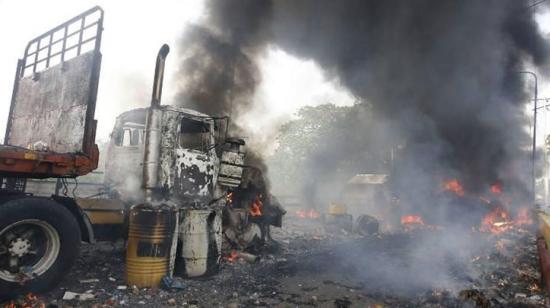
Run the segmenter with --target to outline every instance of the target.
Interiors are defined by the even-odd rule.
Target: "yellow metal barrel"
[[[126,280],[128,285],[135,285],[138,287],[158,287],[163,277],[167,275],[171,276],[173,271],[177,241],[178,211],[168,206],[155,207],[145,204],[133,206],[129,215],[129,228],[126,261]]]

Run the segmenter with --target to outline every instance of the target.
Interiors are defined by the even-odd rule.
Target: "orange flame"
[[[421,216],[415,215],[406,215],[401,217],[401,224],[406,225],[415,225],[413,224],[420,225],[425,225],[425,224]]]
[[[310,218],[315,219],[320,217],[320,213],[313,209],[306,210],[300,209],[295,212],[298,217],[303,218]]]
[[[460,196],[464,196],[465,192],[463,187],[457,179],[451,179],[453,180],[446,181],[443,186],[443,190],[446,191],[453,192],[457,195]]]
[[[231,206],[233,202],[233,192],[231,192],[227,194],[226,197],[226,203]]]
[[[504,232],[508,230],[513,227],[513,222],[510,217],[509,213],[500,207],[495,207],[492,211],[487,214],[483,219],[480,227],[480,231],[485,232],[490,232],[494,234],[499,234]]]
[[[502,185],[500,183],[496,183],[492,185],[491,188],[490,187],[492,193],[497,195],[502,193]]]
[[[263,215],[262,210],[263,204],[261,200],[262,195],[260,193],[256,198],[255,202],[252,204],[249,213],[250,215],[255,217],[257,216],[261,216]]]
[[[230,254],[231,255],[226,256],[225,259],[229,262],[235,262],[238,258],[238,252],[234,250],[232,250]]]
[[[19,307],[24,308],[44,308],[46,307],[45,303],[38,298],[38,297],[31,293],[28,293],[25,297],[16,301],[12,301],[2,307],[7,308],[15,308]]]
[[[481,224],[480,231],[485,232],[490,232],[494,234],[500,234],[504,232],[508,231],[516,227],[533,224],[533,221],[529,213],[529,211],[527,207],[520,208],[514,220],[507,211],[500,207],[497,207],[494,209],[484,217]]]

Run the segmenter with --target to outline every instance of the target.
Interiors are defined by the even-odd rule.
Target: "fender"
[[[87,215],[82,211],[73,198],[52,195],[51,199],[64,206],[71,212],[76,219],[80,227],[81,234],[82,236],[82,240],[89,243],[94,243],[96,242],[92,225]]]

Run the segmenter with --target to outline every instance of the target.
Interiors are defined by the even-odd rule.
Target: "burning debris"
[[[443,186],[443,191],[447,191],[455,193],[458,196],[464,196],[465,192],[464,193],[464,189],[460,183],[457,179],[451,179],[453,180],[446,181]]]
[[[225,256],[219,273],[206,279],[175,279],[183,284],[183,289],[162,288],[158,289],[140,288],[124,285],[124,269],[120,266],[124,258],[124,247],[120,241],[115,246],[108,243],[86,245],[77,266],[60,286],[76,294],[90,294],[95,297],[85,302],[90,305],[115,306],[119,305],[138,306],[146,304],[161,307],[170,307],[169,300],[179,305],[215,306],[220,305],[259,306],[334,306],[336,301],[348,301],[351,306],[418,307],[476,306],[477,302],[489,303],[489,307],[506,307],[516,305],[544,306],[547,302],[540,284],[535,238],[526,226],[495,235],[477,231],[466,240],[476,240],[479,249],[472,251],[460,240],[454,242],[453,255],[438,255],[424,260],[422,267],[418,260],[423,255],[411,255],[415,246],[431,242],[427,238],[437,239],[445,231],[440,229],[411,229],[397,232],[366,235],[326,232],[322,220],[288,216],[284,228],[273,229],[273,237],[282,247],[275,253],[261,252],[261,258],[243,251],[232,250]],[[56,289],[39,297],[41,301],[61,306],[82,304],[79,299],[63,300],[64,289]],[[415,280],[426,287],[411,289],[407,287],[409,280]],[[423,247],[432,251],[445,243],[438,241]],[[347,262],[333,262],[342,258],[342,254],[348,255]],[[83,279],[96,279],[100,282],[80,283]],[[439,275],[444,267],[447,276],[445,280]],[[429,273],[419,275],[419,269]],[[451,280],[455,288],[447,287]]]
[[[300,209],[295,212],[295,214],[296,216],[302,218],[318,219],[320,217],[320,213],[318,212],[314,209]]]
[[[12,301],[7,304],[4,304],[3,308],[46,308],[46,304],[35,295],[32,293],[28,293],[27,295],[15,301]]]
[[[254,168],[249,168],[245,170],[243,177],[244,179],[240,186],[235,188],[227,194],[226,198],[227,204],[224,210],[225,224],[224,233],[229,245],[231,249],[229,256],[231,260],[236,248],[244,255],[246,251],[257,253],[261,251],[263,247],[269,247],[277,244],[272,240],[270,230],[271,226],[278,227],[282,227],[282,220],[286,212],[275,197],[269,193],[263,174],[260,169]]]
[[[534,231],[534,207],[527,169],[529,162],[525,86],[519,71],[526,65],[541,67],[547,63],[548,46],[534,22],[531,7],[526,1],[505,0],[444,2],[431,0],[339,1],[207,0],[205,23],[191,26],[183,36],[178,76],[177,106],[161,105],[162,84],[169,47],[164,44],[158,52],[150,107],[129,111],[118,117],[108,149],[105,181],[106,191],[85,200],[57,195],[37,201],[25,193],[25,183],[2,178],[13,173],[0,173],[0,184],[11,189],[0,202],[29,201],[27,216],[38,204],[57,209],[68,224],[24,218],[42,230],[43,254],[50,267],[43,270],[39,261],[23,266],[26,256],[37,254],[29,248],[34,231],[19,230],[13,206],[0,207],[0,240],[0,286],[9,285],[12,298],[51,268],[61,252],[76,260],[79,242],[123,238],[126,247],[119,245],[104,254],[89,245],[72,274],[63,280],[64,288],[47,293],[48,299],[70,304],[84,301],[103,306],[130,305],[190,305],[213,306],[230,302],[234,306],[352,306],[473,306],[548,305],[540,285]],[[241,120],[253,102],[260,79],[258,60],[268,48],[279,48],[295,56],[316,62],[330,80],[337,81],[359,100],[345,112],[321,105],[321,110],[336,113],[330,130],[321,130],[318,125],[306,125],[306,131],[322,131],[321,139],[298,148],[300,182],[287,182],[279,191],[295,186],[301,195],[290,216],[273,193],[268,164],[260,147],[253,140],[246,154],[244,140],[227,136],[245,134]],[[86,142],[89,165],[79,172],[23,174],[27,177],[59,176],[58,186],[66,185],[65,178],[87,173],[97,165],[97,148]],[[93,139],[96,130],[92,111],[86,112],[85,135]],[[21,298],[23,307],[43,307],[43,302],[31,294]],[[51,150],[40,142],[25,150],[32,154]],[[33,71],[33,78],[21,79],[23,85],[40,82],[40,74]],[[90,89],[96,90],[99,68],[94,65]],[[38,273],[18,280],[4,277],[21,277],[29,267]],[[54,68],[57,75],[66,71],[63,65]],[[10,160],[2,160],[2,165],[12,169]],[[96,102],[93,92],[85,102]],[[70,241],[59,239],[59,229]],[[548,250],[540,240],[539,249]]]
[[[534,223],[529,213],[529,209],[525,208],[520,208],[517,213],[516,217],[512,219],[507,211],[499,207],[495,207],[494,209],[483,218],[480,228],[480,231],[485,232],[490,232],[496,234],[502,233],[515,228],[520,228],[524,226],[528,226]]]
[[[415,215],[406,215],[401,217],[401,224],[404,225],[425,225],[425,224],[421,216]]]
[[[263,206],[263,202],[261,201],[262,197],[262,196],[260,193],[255,199],[253,203],[252,203],[250,207],[249,214],[253,217],[258,217],[263,215],[262,210]]]

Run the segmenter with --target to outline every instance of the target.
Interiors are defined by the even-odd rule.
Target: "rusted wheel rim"
[[[20,283],[25,281],[30,280],[43,274],[53,265],[59,254],[61,246],[58,232],[48,223],[44,221],[35,219],[22,220],[8,226],[0,231],[0,279],[7,281]]]

